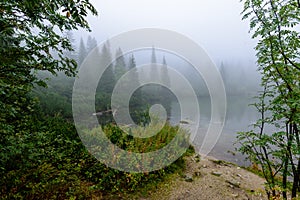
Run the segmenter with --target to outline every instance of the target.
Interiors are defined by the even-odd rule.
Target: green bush
[[[6,138],[5,143],[0,144],[0,177],[0,199],[86,199],[91,197],[96,194],[103,196],[134,192],[148,185],[153,185],[164,179],[167,175],[175,172],[184,167],[184,161],[182,157],[178,159],[175,163],[163,169],[148,173],[132,173],[122,172],[108,167],[101,163],[88,153],[76,132],[74,125],[60,117],[40,117],[40,120],[32,122],[32,132],[26,130]],[[141,147],[133,145],[134,139],[124,135],[117,126],[112,125],[108,125],[103,128],[111,140],[124,149],[131,149],[136,148],[136,151],[140,151]],[[160,135],[155,136],[156,140],[152,139],[152,145],[146,142],[147,150],[153,150],[154,148],[159,148],[165,144],[162,139],[166,142],[173,138],[178,128],[166,125]]]

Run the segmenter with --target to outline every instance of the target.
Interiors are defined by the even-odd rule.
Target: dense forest
[[[171,122],[172,105],[179,101],[168,87],[175,84],[177,80],[170,75],[170,69],[175,70],[188,79],[199,100],[210,101],[202,97],[210,97],[205,81],[197,71],[188,61],[154,46],[132,52],[123,52],[121,45],[117,52],[112,52],[109,41],[104,41],[102,47],[95,37],[89,36],[78,41],[74,39],[74,31],[78,30],[90,32],[91,28],[87,20],[89,16],[97,16],[98,12],[89,0],[66,1],[56,0],[26,0],[20,1],[2,0],[0,4],[0,175],[0,199],[89,199],[96,198],[109,199],[126,198],[126,196],[137,192],[147,197],[147,192],[174,173],[182,173],[186,165],[184,156],[195,154],[194,147],[190,146],[189,131],[181,128],[178,123],[190,124],[188,121]],[[250,126],[250,130],[237,133],[238,150],[251,162],[253,170],[265,179],[265,190],[269,199],[299,199],[300,183],[300,139],[299,135],[300,113],[300,43],[299,30],[300,0],[243,0],[242,19],[250,21],[250,28],[257,43],[255,47],[257,62],[220,61],[217,66],[223,81],[230,105],[236,109],[241,106],[230,97],[254,96],[252,105],[258,114],[257,120]],[[73,120],[82,113],[74,113],[74,102],[80,102],[82,96],[73,96],[73,90],[81,67],[89,64],[88,58],[91,53],[102,61],[113,60],[104,72],[99,81],[94,96],[89,98],[95,99],[95,112],[89,112],[81,135]],[[124,89],[139,85],[146,76],[162,82],[164,86],[157,84],[142,85],[134,91],[128,104],[124,103],[121,95],[115,101],[116,107],[112,106],[112,97],[117,86]],[[184,152],[172,147],[181,156],[175,157],[171,151],[165,151],[163,156],[143,156],[169,146],[169,143],[187,147]],[[159,111],[154,115],[150,111],[153,105],[162,105],[166,112],[166,121],[161,120]],[[151,170],[155,159],[164,164],[165,158],[175,161]],[[129,106],[130,120],[121,118],[126,111]],[[135,138],[145,133],[154,133],[158,133],[147,137]],[[185,97],[190,98],[183,87],[179,89]],[[88,119],[96,116],[97,124],[91,123]],[[106,162],[93,156],[96,154],[106,158]],[[96,76],[92,70],[86,73],[91,77]],[[113,148],[105,143],[107,139],[113,144]],[[116,163],[124,168],[111,168]],[[257,65],[258,72],[253,70],[252,65]],[[234,120],[242,115],[234,114]],[[148,69],[141,68],[146,63]],[[229,110],[227,118],[232,114]],[[86,109],[83,103],[81,109]],[[209,105],[204,111],[209,111]],[[117,84],[122,79],[122,84]]]
[[[164,179],[167,175],[185,167],[182,157],[173,164],[163,169],[147,173],[132,173],[115,170],[101,163],[93,157],[82,143],[78,135],[72,120],[72,89],[76,73],[87,54],[98,45],[94,38],[88,37],[86,44],[81,39],[78,51],[74,51],[75,47],[71,31],[80,27],[90,31],[89,26],[85,18],[88,12],[96,15],[98,11],[86,0],[76,3],[72,1],[46,1],[3,1],[0,5],[1,18],[0,23],[1,30],[0,63],[0,130],[1,134],[0,149],[0,199],[86,199],[94,196],[111,198],[122,193],[130,193],[134,191],[154,187],[155,183]],[[107,112],[107,115],[99,116],[99,121],[106,135],[112,142],[125,150],[139,152],[152,151],[163,146],[173,139],[179,128],[166,124],[157,136],[136,142],[113,123],[112,113]],[[97,89],[96,102],[97,111],[101,112],[109,110],[110,93],[117,79],[128,70],[136,67],[134,55],[130,55],[126,58],[120,56],[106,72]],[[149,121],[149,116],[143,112],[147,107],[141,93],[146,93],[148,89],[135,93],[132,102],[132,106],[137,108],[133,113],[136,123],[146,125]],[[99,49],[99,56],[111,56],[108,43],[103,49]],[[163,98],[157,95],[151,101],[164,101],[169,97]],[[139,81],[137,76],[129,81]],[[115,55],[122,55],[121,48]],[[62,6],[63,12],[57,12]],[[184,136],[181,140],[186,140]]]

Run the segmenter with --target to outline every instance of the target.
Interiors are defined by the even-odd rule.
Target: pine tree
[[[87,55],[87,51],[83,40],[81,37],[80,42],[78,54],[78,58],[77,60],[79,68],[80,66],[86,57]]]
[[[137,67],[136,69],[136,64],[135,60],[134,55],[132,55],[129,60],[129,65],[128,63],[129,69],[130,71],[131,69],[133,73],[131,73],[130,80],[129,80],[131,85],[135,86],[140,84],[138,76]]]
[[[72,31],[68,31],[65,33],[65,37],[70,41],[70,44],[72,48],[73,50],[75,46],[75,40],[73,34],[73,32]],[[71,59],[76,59],[75,51],[66,50],[64,54],[67,57]]]
[[[157,67],[157,62],[155,50],[154,45],[152,48],[151,60],[150,71],[150,79],[155,82],[159,82],[159,75]],[[157,102],[159,94],[160,87],[157,85],[150,85],[145,87],[145,93],[146,93],[148,97],[151,102]]]
[[[86,50],[87,54],[93,50],[97,45],[97,41],[94,37],[88,36],[86,47]]]
[[[104,92],[108,94],[111,94],[113,90],[115,83],[115,79],[112,65],[110,65],[104,72],[99,82],[100,91]],[[112,60],[108,42],[103,47],[101,51],[101,57],[100,55],[101,60],[101,64],[109,64],[108,62]],[[103,67],[108,67],[106,66],[100,66]]]
[[[150,73],[151,79],[152,79],[156,80],[159,76],[158,77],[159,73],[158,75],[157,62],[156,55],[154,46],[152,47],[151,62],[151,66]]]
[[[227,72],[225,66],[223,62],[221,62],[220,69],[220,73],[223,80],[224,85],[227,93],[229,93],[228,83],[227,78],[228,78],[227,76]]]
[[[119,80],[122,75],[125,74],[126,70],[126,66],[125,59],[123,55],[123,53],[121,49],[122,48],[119,48],[116,53],[116,62],[114,68],[115,79],[118,80]]]
[[[136,123],[140,123],[140,112],[141,114],[144,110],[145,109],[142,97],[142,91],[139,87],[134,93],[131,98],[130,105],[131,115],[133,119]],[[140,86],[139,76],[135,60],[134,55],[131,55],[131,57],[129,59],[128,67],[131,72],[129,78],[129,86],[131,87],[135,87]]]
[[[162,63],[163,65],[161,69],[161,75],[160,73],[161,80],[164,85],[166,85],[166,87],[170,87],[171,86],[170,79],[168,71],[167,64],[165,57],[164,55],[163,59],[163,63]]]
[[[171,86],[170,77],[168,72],[167,63],[164,55],[163,60],[163,65],[161,69],[161,75],[160,73],[161,82],[166,86],[164,87],[163,87],[159,90],[160,94],[161,101],[165,108],[167,112],[167,115],[170,116],[171,110],[171,106],[170,102],[172,101],[172,94],[170,90],[168,90]]]

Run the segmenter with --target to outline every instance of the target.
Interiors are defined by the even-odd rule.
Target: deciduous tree
[[[66,1],[56,0],[51,1],[47,0],[31,0],[15,1],[3,0],[0,4],[0,103],[0,131],[5,133],[14,132],[26,125],[25,121],[33,107],[33,101],[27,96],[34,84],[45,85],[44,81],[39,79],[37,75],[37,71],[48,71],[55,75],[58,71],[62,71],[69,76],[75,75],[76,71],[76,63],[73,59],[69,58],[64,55],[64,51],[72,51],[71,43],[63,33],[69,30],[76,29],[80,27],[89,30],[89,25],[85,18],[89,12],[96,15],[97,11],[88,0],[73,1],[71,0]],[[1,138],[5,138],[2,134]]]
[[[248,155],[251,161],[260,165],[267,182],[266,190],[269,197],[274,197],[281,193],[284,199],[288,199],[288,177],[292,178],[292,188],[290,193],[292,198],[296,198],[300,183],[299,177],[300,175],[300,141],[299,137],[300,117],[300,42],[299,33],[300,11],[300,5],[299,1],[293,0],[282,1],[278,0],[244,0],[244,4],[243,19],[250,19],[250,27],[254,32],[253,37],[258,39],[258,43],[256,47],[259,70],[262,75],[261,85],[265,88],[258,97],[259,101],[254,104],[261,114],[260,118],[254,126],[254,130],[239,134],[239,140],[242,145],[240,150]],[[274,132],[269,132],[264,128],[267,126],[273,127]]]

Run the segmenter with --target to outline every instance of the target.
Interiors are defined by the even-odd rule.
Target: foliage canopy
[[[300,2],[296,0],[244,0],[243,19],[250,19],[250,28],[254,32],[253,37],[258,39],[258,43],[256,47],[257,55],[257,61],[262,77],[261,83],[263,90],[257,98],[259,100],[254,105],[260,113],[261,117],[254,125],[254,130],[247,132],[239,133],[238,139],[241,144],[240,151],[248,155],[248,158],[255,164],[260,165],[267,182],[266,190],[270,198],[282,195],[284,199],[288,198],[288,191],[291,190],[291,197],[295,198],[300,187],[300,141],[299,137],[300,115],[300,42],[299,36],[300,10]],[[288,178],[290,177],[292,181],[292,186],[288,188]],[[267,131],[266,126],[272,127],[273,132]]]
[[[89,26],[85,18],[89,11],[96,16],[97,11],[88,0],[78,0],[74,1],[56,0],[52,1],[46,0],[33,0],[15,1],[5,0],[0,3],[0,96],[0,127],[2,131],[15,130],[20,122],[25,119],[32,109],[32,100],[27,97],[28,92],[32,89],[34,83],[41,85],[46,86],[45,81],[37,79],[37,71],[48,71],[55,75],[58,71],[62,71],[71,76],[75,75],[76,69],[76,62],[72,59],[68,58],[63,55],[65,51],[72,51],[72,47],[68,38],[64,36],[64,32],[69,30],[81,28],[89,30]]]

